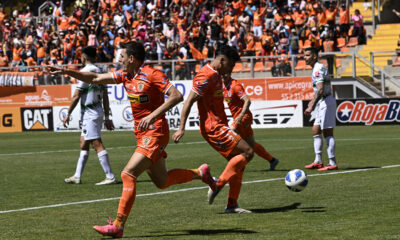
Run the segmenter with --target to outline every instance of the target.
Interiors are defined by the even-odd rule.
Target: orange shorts
[[[215,127],[215,129],[211,132],[200,131],[205,140],[218,152],[223,156],[227,159],[235,149],[237,145],[242,138],[236,133],[229,128],[228,126],[224,125],[219,125]]]
[[[165,130],[165,125],[161,128],[157,127],[155,129],[149,130],[142,132],[136,133],[137,146],[135,152],[138,152],[144,155],[148,158],[152,160],[153,163],[157,161],[161,158],[167,158],[167,154],[165,151],[169,141],[169,130]],[[166,128],[168,129],[168,124]]]

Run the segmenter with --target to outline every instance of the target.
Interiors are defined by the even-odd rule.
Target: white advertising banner
[[[253,115],[253,128],[274,128],[303,127],[303,116],[302,101],[293,100],[289,101],[262,101],[252,101],[250,108]],[[113,122],[116,129],[133,129],[133,117],[127,95],[122,84],[107,85],[108,93]],[[166,112],[166,118],[171,130],[177,130],[180,124],[180,118],[183,105],[183,101],[176,106]],[[197,106],[195,103],[190,112],[186,125],[186,130],[199,130],[199,116]],[[68,106],[62,107],[54,107],[54,130],[66,130],[62,124],[62,119],[66,114]],[[188,97],[192,85],[192,81],[172,81],[175,87],[184,95],[184,100]],[[78,104],[72,115],[69,129],[79,129],[80,108]],[[226,104],[226,113],[230,124],[232,120],[231,114]],[[71,95],[75,92],[76,85],[71,86]]]
[[[63,125],[63,120],[67,115],[69,106],[53,106],[53,111],[54,131],[69,130],[80,130],[80,108],[79,103],[72,113],[70,117],[70,119],[68,127],[66,129]]]

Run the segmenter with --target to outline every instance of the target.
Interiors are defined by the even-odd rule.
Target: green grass
[[[199,180],[182,185],[176,185],[164,190],[158,190],[144,173],[138,180],[136,201],[123,234],[126,239],[292,239],[372,239],[400,239],[400,207],[399,168],[374,168],[399,164],[400,146],[399,126],[352,127],[339,127],[335,130],[339,171],[348,173],[332,175],[315,171],[306,171],[309,176],[309,184],[303,192],[293,193],[285,187],[283,178],[288,170],[302,167],[314,159],[311,128],[255,130],[255,138],[272,154],[281,159],[276,171],[269,173],[266,161],[256,156],[246,168],[244,181],[281,178],[274,181],[244,184],[239,201],[241,206],[255,213],[245,215],[223,214],[227,198],[227,187],[223,190],[212,205],[208,205],[206,197],[207,188],[159,195],[140,196],[144,194],[205,186]],[[121,193],[122,185],[98,186],[93,185],[104,178],[104,174],[93,150],[91,150],[89,160],[84,172],[81,185],[67,185],[62,180],[74,173],[79,150],[79,133],[59,133],[34,132],[26,133],[0,134],[0,235],[0,239],[102,239],[91,227],[105,224],[108,216],[115,218],[119,199],[14,212],[1,213],[3,211],[118,197]],[[169,143],[168,149],[167,168],[195,168],[204,162],[210,164],[213,175],[219,176],[227,162],[204,141],[198,131],[187,131],[182,144]],[[103,132],[103,140],[109,153],[113,170],[118,176],[134,150],[135,140],[132,132]],[[368,170],[350,172],[357,169]]]

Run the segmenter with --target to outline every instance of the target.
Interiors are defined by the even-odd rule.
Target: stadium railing
[[[241,57],[241,61],[236,64],[233,70],[233,77],[238,78],[258,78],[308,76],[311,76],[311,67],[306,65],[302,54],[296,55],[264,56],[249,56]],[[352,77],[357,78],[357,64],[362,64],[371,68],[371,74],[374,80],[380,82],[383,90],[382,95],[385,95],[385,88],[388,84],[392,88],[399,89],[400,94],[400,83],[386,71],[374,63],[374,56],[377,54],[382,54],[382,52],[371,52],[371,61],[356,53],[342,52],[324,52],[320,54],[320,61],[326,65],[331,65],[328,68],[332,78],[341,77],[341,71],[347,63],[352,62]],[[159,60],[145,61],[149,64],[162,71],[172,80],[191,80],[201,67],[213,59],[183,59],[179,60],[175,59],[173,60]],[[50,75],[47,69],[49,66],[20,66],[12,68],[6,67],[0,67],[0,76],[2,72],[10,72],[14,73],[21,72],[33,72],[35,80],[34,85],[63,84],[67,84],[74,83],[74,80],[66,76],[56,76]],[[106,72],[121,68],[115,63],[95,63],[101,68],[102,72]],[[76,64],[74,65],[71,64],[67,65],[58,65],[75,69],[79,69],[83,65]],[[395,54],[394,50],[393,52],[383,52],[386,54]],[[0,86],[5,86],[0,80]]]

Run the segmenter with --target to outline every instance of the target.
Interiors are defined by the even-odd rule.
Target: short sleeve
[[[317,69],[316,69],[314,73],[314,77],[315,83],[322,82],[324,82],[324,79],[327,74],[327,70],[323,64],[320,64]]]
[[[164,73],[158,70],[155,70],[152,74],[150,80],[152,85],[158,89],[158,90],[164,94],[166,94],[166,93],[172,85],[172,84],[169,80]]]
[[[240,83],[239,83],[235,85],[232,90],[233,94],[240,98],[240,99],[244,97],[245,95],[246,97],[246,94],[243,87]]]
[[[193,80],[192,89],[192,91],[201,96],[203,96],[209,87],[210,83],[212,80],[213,76],[218,78],[217,74],[215,74],[211,75],[210,80],[209,77],[205,74],[197,74]]]
[[[83,91],[89,87],[89,84],[79,80],[77,80],[77,88],[79,91]]]
[[[119,71],[111,71],[112,76],[114,80],[117,84],[121,84],[120,83],[124,82],[125,73],[121,70],[117,70]]]

